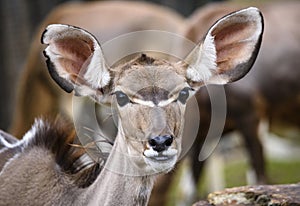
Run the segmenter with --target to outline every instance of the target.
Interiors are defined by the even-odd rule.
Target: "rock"
[[[224,191],[214,192],[209,194],[207,200],[208,201],[201,201],[194,204],[194,206],[208,206],[212,205],[217,206],[234,206],[238,205],[241,206],[245,205],[266,206],[295,206],[300,205],[300,184],[288,184],[284,185],[269,185],[247,186],[225,189]]]
[[[194,204],[192,205],[194,206],[214,206],[208,203],[210,202],[206,201],[203,200],[198,202]]]

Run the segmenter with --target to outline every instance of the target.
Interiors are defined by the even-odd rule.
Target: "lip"
[[[171,156],[159,155],[160,156],[151,157],[147,157],[146,155],[146,158],[156,161],[161,162],[169,161],[174,159],[175,157],[175,155]]]
[[[159,153],[153,150],[154,149],[144,150],[144,157],[152,161],[157,162],[165,162],[172,161],[176,158],[177,154],[177,150],[173,149],[168,149],[170,150],[164,151]]]
[[[150,167],[151,171],[156,172],[167,172],[171,170],[174,166],[176,163],[178,155],[178,151],[175,149],[171,149],[171,148],[165,151],[161,152],[157,152],[150,148],[146,150],[145,150],[143,154],[145,163]]]

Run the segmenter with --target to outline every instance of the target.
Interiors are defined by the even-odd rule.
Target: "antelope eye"
[[[130,100],[128,96],[124,93],[120,91],[116,91],[118,92],[115,92],[116,98],[119,105],[119,106],[123,107],[121,106],[124,106],[130,102]]]
[[[182,89],[180,92],[177,100],[179,101],[183,104],[185,104],[189,96],[189,92],[190,88],[186,87],[187,88]]]

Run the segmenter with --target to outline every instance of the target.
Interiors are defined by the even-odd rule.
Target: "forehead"
[[[160,60],[154,59],[143,54],[139,57],[118,69],[120,71],[121,71],[116,79],[115,86],[117,88],[121,88],[124,92],[135,93],[143,93],[147,91],[155,91],[159,93],[172,92],[177,89],[182,87],[186,84],[186,80],[183,74],[182,69],[179,65],[164,60]],[[148,89],[152,87],[154,89]]]

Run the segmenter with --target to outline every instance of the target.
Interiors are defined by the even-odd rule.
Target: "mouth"
[[[143,154],[144,154],[144,156],[148,158],[157,160],[158,161],[163,161],[168,160],[176,156],[178,152],[176,149],[172,149],[170,148],[164,151],[160,152],[155,151],[151,148],[146,150],[145,150]]]
[[[171,169],[175,165],[177,158],[178,151],[175,149],[170,149],[170,148],[164,151],[160,152],[155,151],[151,148],[144,151],[144,157],[147,164],[151,166],[151,168],[155,169],[157,171],[167,171]]]
[[[172,159],[173,158],[175,157],[173,156],[169,157],[171,156],[158,156],[156,157],[148,157],[151,159],[155,161],[167,161]]]

